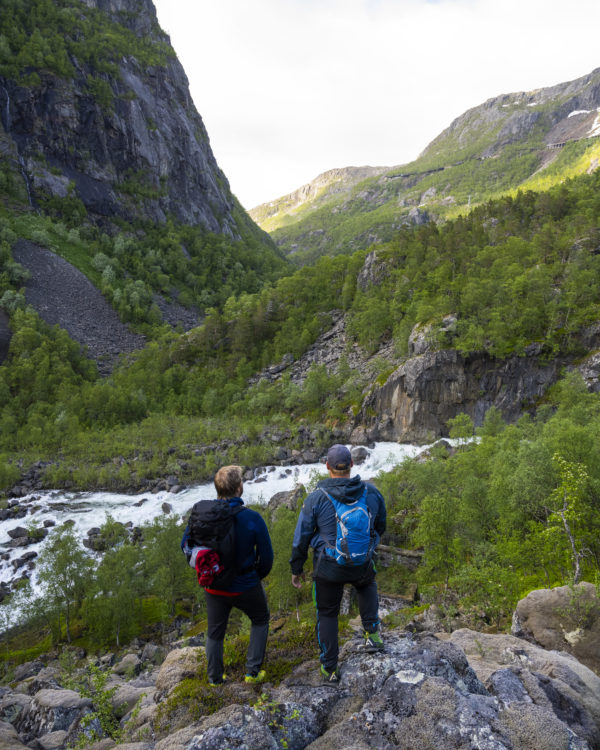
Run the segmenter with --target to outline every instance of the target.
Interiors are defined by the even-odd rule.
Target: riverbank
[[[59,489],[71,492],[106,491],[130,494],[145,492],[154,493],[162,491],[176,493],[187,487],[210,480],[219,466],[229,464],[243,465],[246,479],[252,478],[265,466],[293,467],[319,461],[333,442],[348,442],[349,431],[336,428],[331,430],[319,425],[298,424],[292,427],[278,423],[256,427],[238,423],[238,435],[224,435],[225,427],[218,422],[201,424],[202,430],[194,430],[194,424],[174,419],[167,423],[150,419],[141,424],[135,434],[112,431],[98,436],[92,443],[59,448],[53,454],[37,455],[23,453],[6,459],[4,474],[0,473],[0,487],[4,488],[4,499],[0,494],[0,509],[7,507],[6,500],[23,498],[33,493]],[[189,439],[202,435],[203,442],[193,442]],[[228,433],[233,430],[228,422]]]

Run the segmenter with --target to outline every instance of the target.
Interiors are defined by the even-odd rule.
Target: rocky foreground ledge
[[[512,635],[484,634],[463,628],[451,634],[416,633],[399,629],[386,632],[384,654],[364,653],[360,635],[347,642],[341,650],[341,683],[336,687],[320,682],[316,659],[299,665],[277,688],[267,684],[255,687],[232,683],[216,690],[225,692],[231,704],[195,722],[180,716],[178,725],[159,731],[155,720],[162,704],[184,679],[193,678],[203,671],[203,648],[182,643],[168,652],[160,667],[152,666],[158,652],[148,644],[138,653],[130,653],[114,669],[113,684],[119,686],[113,700],[129,729],[121,750],[274,750],[281,747],[290,750],[442,750],[593,750],[600,747],[600,677],[566,652],[549,651]],[[65,750],[82,738],[83,717],[91,711],[90,702],[72,691],[59,688],[52,676],[52,667],[39,664],[39,672],[2,691],[0,703],[0,750],[22,750],[26,747],[47,750]],[[116,744],[108,738],[90,745],[93,750],[107,750]],[[123,675],[140,672],[128,682]]]
[[[549,652],[510,636],[483,634],[461,629],[444,641],[431,634],[412,635],[405,631],[388,632],[384,654],[369,655],[360,652],[358,640],[347,643],[342,652],[342,677],[338,688],[320,684],[314,662],[302,665],[258,706],[231,705],[157,743],[154,750],[209,750],[226,747],[253,750],[265,750],[286,747],[290,750],[365,750],[398,748],[405,750],[464,748],[483,750],[581,750],[600,747],[600,678],[566,654]]]

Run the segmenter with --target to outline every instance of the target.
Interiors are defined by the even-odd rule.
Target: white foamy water
[[[12,549],[5,546],[10,540],[8,531],[19,526],[26,527],[35,522],[39,526],[43,526],[44,521],[51,520],[58,526],[72,520],[75,535],[81,540],[87,537],[87,531],[104,523],[108,514],[115,520],[125,524],[142,525],[164,515],[163,504],[168,503],[172,508],[171,513],[181,516],[185,514],[197,500],[215,498],[215,489],[212,482],[189,487],[180,493],[173,494],[166,491],[133,495],[104,492],[74,493],[55,491],[34,494],[19,500],[20,506],[28,511],[26,517],[0,522],[0,550],[7,559],[0,561],[0,581],[9,582],[20,575],[26,567],[16,570],[11,563],[31,551],[41,552],[45,542]],[[246,504],[266,504],[275,493],[294,489],[299,484],[308,485],[318,474],[327,475],[323,462],[290,467],[268,466],[252,480],[244,482],[243,498]],[[390,470],[407,458],[415,457],[425,447],[387,442],[382,442],[369,449],[369,455],[363,464],[352,469],[352,476],[359,474],[362,479],[371,479],[381,472]],[[35,584],[35,572],[31,581]]]

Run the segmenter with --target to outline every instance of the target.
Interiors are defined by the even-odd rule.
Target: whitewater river
[[[16,570],[12,563],[32,551],[43,553],[44,542],[14,549],[3,546],[11,540],[7,532],[17,527],[27,527],[34,522],[43,527],[45,521],[53,521],[57,527],[67,521],[73,522],[73,529],[79,539],[86,538],[89,528],[101,526],[105,522],[107,514],[117,521],[138,526],[164,514],[163,503],[169,503],[172,513],[182,517],[197,500],[215,498],[215,490],[212,482],[189,487],[176,495],[165,491],[132,495],[105,492],[71,493],[60,491],[51,491],[36,493],[19,500],[20,506],[28,509],[27,517],[0,522],[0,554],[4,559],[0,560],[0,580],[7,583],[19,576],[26,566]],[[253,479],[244,483],[243,498],[247,504],[266,504],[275,493],[292,490],[299,484],[307,485],[318,474],[326,474],[323,462],[290,467],[268,466]],[[414,457],[426,447],[383,442],[371,449],[364,463],[353,468],[352,475],[358,474],[364,479],[374,478],[380,471],[388,471],[408,457]],[[33,572],[32,583],[36,579]]]

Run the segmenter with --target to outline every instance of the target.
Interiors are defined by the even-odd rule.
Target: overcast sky
[[[247,209],[287,194],[330,168],[349,166],[392,166],[409,162],[458,115],[496,95],[548,86],[581,77],[600,66],[596,35],[600,26],[600,0],[154,0],[161,26],[168,34],[189,78],[192,96],[207,128],[214,153],[234,192]]]

